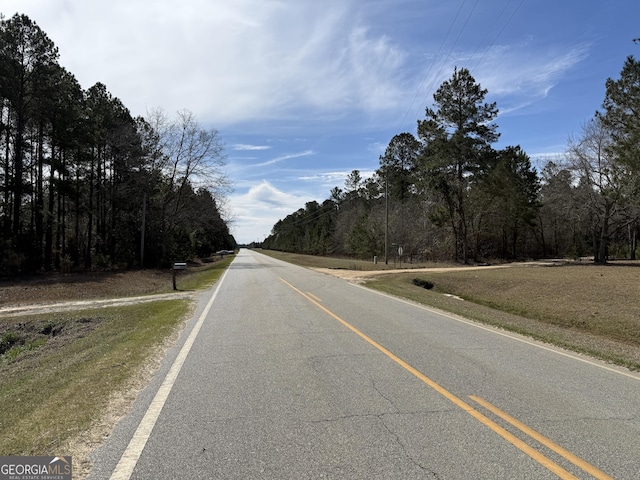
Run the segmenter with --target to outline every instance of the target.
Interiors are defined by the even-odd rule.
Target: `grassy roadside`
[[[260,252],[280,260],[299,265],[312,268],[326,268],[343,270],[366,271],[381,271],[402,268],[410,269],[436,267],[460,266],[459,264],[447,263],[437,263],[433,262],[410,264],[395,262],[392,256],[386,265],[382,257],[376,265],[371,260],[364,260],[330,257],[325,257],[268,250],[260,250]]]
[[[229,257],[211,264],[195,268],[191,268],[183,276],[180,272],[177,277],[177,286],[178,290],[185,291],[201,290],[211,285],[220,278],[235,257],[229,255]]]
[[[16,322],[26,323],[41,331],[50,323],[55,323],[60,332],[40,348],[25,352],[10,362],[4,362],[0,367],[3,412],[0,427],[0,451],[4,455],[54,455],[69,439],[88,429],[106,408],[112,396],[125,389],[136,372],[175,330],[189,310],[188,301],[174,300],[129,306],[79,311],[70,313],[42,315],[14,318]]]
[[[88,467],[86,453],[108,433],[112,423],[125,412],[156,367],[162,353],[193,310],[193,303],[187,300],[169,300],[134,305],[16,317],[0,316],[0,344],[4,341],[0,357],[0,455],[74,455],[74,478],[82,478]],[[178,290],[197,290],[208,287],[222,275],[233,258],[229,258],[220,262],[192,269],[179,276]],[[22,337],[13,346],[8,343],[17,337]],[[97,425],[102,431],[92,434]]]
[[[635,370],[640,370],[640,265],[627,264],[600,266],[589,264],[568,264],[560,266],[548,267],[517,266],[512,268],[445,272],[411,272],[381,275],[367,279],[365,286],[387,293],[533,338]],[[328,263],[324,260],[308,256],[266,252],[270,256],[308,267],[327,267]],[[332,259],[330,268],[354,269],[349,266],[350,261]],[[414,285],[415,279],[432,283],[435,287],[430,290]]]
[[[630,317],[623,307],[634,303],[627,298],[617,309],[604,312],[602,306],[598,307],[595,298],[577,308],[568,290],[579,291],[584,281],[568,282],[557,290],[566,292],[566,298],[546,296],[545,289],[536,290],[536,281],[530,281],[528,269],[516,268],[501,271],[500,278],[496,279],[490,270],[473,273],[473,281],[466,277],[473,272],[459,272],[431,274],[409,274],[387,275],[366,282],[367,287],[407,299],[473,320],[527,336],[541,341],[635,370],[640,370],[640,344],[637,338],[639,319]],[[508,297],[501,282],[506,278],[520,283],[519,288],[530,291],[519,296]],[[413,285],[414,277],[430,281],[436,285],[432,291]],[[544,266],[534,270],[547,270]],[[555,283],[549,282],[548,289]],[[631,309],[638,309],[636,304]],[[456,295],[451,297],[443,294]]]

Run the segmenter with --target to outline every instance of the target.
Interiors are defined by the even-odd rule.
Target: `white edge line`
[[[462,318],[438,309],[433,308],[366,287],[349,282],[351,286],[365,290],[394,300],[444,317],[462,323],[505,337],[518,341],[522,343],[563,356],[618,374],[622,375],[640,382],[640,377],[629,372],[607,366],[578,356],[574,354],[568,353],[559,349],[561,347],[551,347],[519,337],[512,333],[499,330],[497,327],[486,326],[473,321]]]
[[[218,283],[217,287],[197,321],[184,344],[152,401],[112,474],[109,480],[128,480],[132,474],[171,390],[180,371],[205,319],[209,312],[227,274],[228,268]]]

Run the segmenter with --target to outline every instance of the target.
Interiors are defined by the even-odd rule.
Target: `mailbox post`
[[[187,268],[187,266],[186,262],[174,262],[172,268],[172,269],[173,290],[177,290],[176,279],[176,271],[179,270],[183,270]]]

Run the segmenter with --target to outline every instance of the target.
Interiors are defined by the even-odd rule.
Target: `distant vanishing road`
[[[131,412],[120,422],[109,439],[93,456],[92,479],[495,479],[598,478],[637,479],[640,474],[640,375],[380,294],[336,278],[278,261],[253,251],[241,250],[225,275],[200,298],[198,310],[149,387],[141,393]]]

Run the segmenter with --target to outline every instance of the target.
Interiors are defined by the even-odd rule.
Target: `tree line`
[[[416,134],[400,133],[391,139],[375,173],[365,180],[356,169],[347,178],[343,188],[335,187],[321,204],[314,201],[276,223],[262,245],[266,248],[319,255],[346,255],[364,259],[376,256],[386,260],[402,247],[403,255],[408,261],[451,260],[468,263],[497,259],[592,256],[596,263],[605,263],[609,257],[636,259],[640,215],[640,63],[629,55],[618,79],[607,79],[603,106],[583,127],[580,135],[569,140],[565,154],[547,161],[540,172],[533,168],[530,157],[517,145],[498,150],[493,147],[499,137],[496,121],[498,110],[496,104],[484,101],[487,93],[465,68],[457,69],[434,93],[432,106],[426,108],[424,119],[418,120]]]
[[[133,117],[127,108],[100,82],[84,91],[73,75],[58,63],[58,50],[46,34],[26,15],[17,14],[0,20],[0,276],[51,270],[165,266],[174,260],[205,256],[221,249],[232,249],[236,246],[224,216],[225,201],[230,184],[223,171],[225,157],[222,140],[216,130],[203,127],[191,112],[181,111],[172,119],[159,110],[151,112],[146,117]]]

